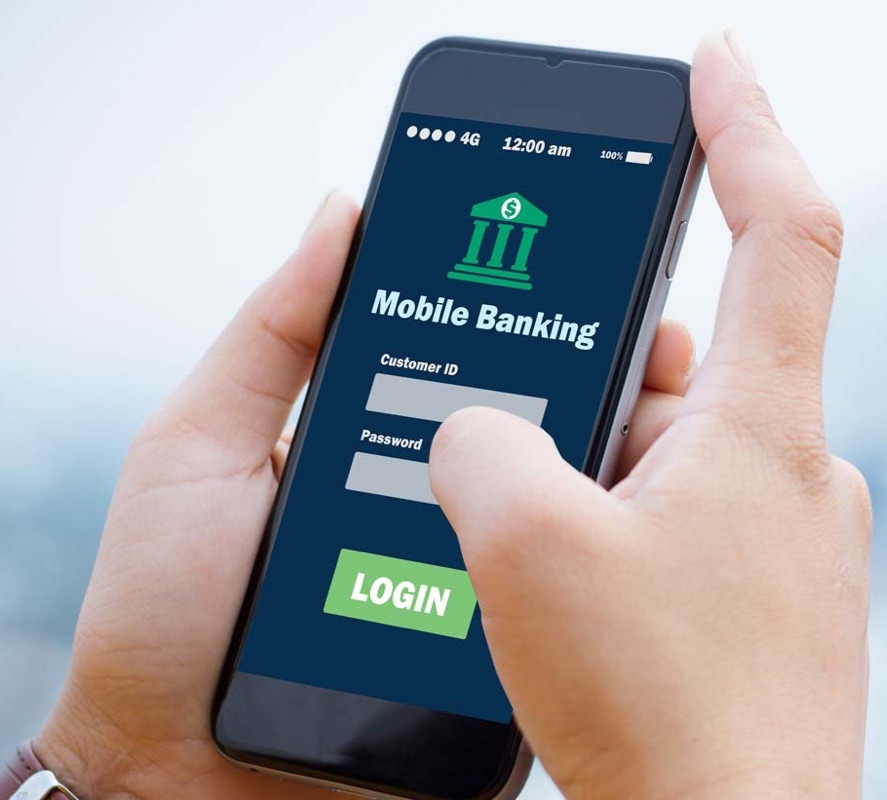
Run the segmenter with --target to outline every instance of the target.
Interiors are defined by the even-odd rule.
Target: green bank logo
[[[448,278],[490,285],[530,290],[532,286],[528,269],[528,260],[531,248],[539,230],[547,225],[548,215],[517,192],[514,192],[473,205],[471,211],[473,229],[465,257],[447,274]],[[484,246],[491,223],[495,223],[495,232],[490,251]],[[519,232],[514,235],[518,243],[511,248],[514,252],[512,258],[506,267],[510,241],[516,226]],[[487,254],[487,261],[481,265],[481,257]]]

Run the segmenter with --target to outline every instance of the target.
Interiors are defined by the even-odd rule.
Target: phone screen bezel
[[[522,741],[515,723],[501,724],[313,687],[239,674],[236,669],[256,598],[260,589],[339,319],[400,114],[406,112],[651,141],[673,142],[673,150],[637,278],[585,460],[585,472],[594,478],[600,467],[636,343],[696,139],[689,108],[689,66],[679,61],[448,37],[431,43],[414,56],[402,80],[333,306],[290,451],[221,674],[212,712],[213,735],[218,747],[227,756],[240,763],[333,784],[346,784],[364,792],[418,798],[490,798],[496,796],[508,780]],[[472,742],[472,757],[454,777],[443,752],[433,768],[421,736],[403,737],[396,743],[403,757],[389,767],[380,749],[393,747],[389,737],[369,732],[355,749],[380,753],[376,761],[344,763],[340,757],[297,758],[281,744],[286,734],[271,742],[265,732],[324,729],[332,741],[352,741],[357,721],[377,713],[380,719],[408,721],[434,732],[433,741],[452,742],[454,759],[466,739]],[[306,708],[320,709],[336,707],[335,720],[327,713],[306,719]]]

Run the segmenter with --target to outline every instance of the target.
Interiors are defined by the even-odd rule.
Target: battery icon
[[[653,154],[649,152],[627,151],[626,153],[625,160],[627,163],[642,164],[647,165],[651,163],[653,158]]]

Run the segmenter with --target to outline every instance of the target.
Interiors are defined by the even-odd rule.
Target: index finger
[[[218,459],[221,470],[254,470],[267,462],[298,394],[310,374],[352,238],[359,210],[347,196],[332,192],[314,218],[299,248],[270,279],[257,289],[209,349],[195,369],[155,416],[154,426],[163,433],[169,426],[184,423],[187,430],[195,431],[221,445],[220,449],[231,456],[231,464]]]
[[[814,180],[798,151],[783,133],[745,51],[732,32],[707,36],[697,49],[690,83],[695,124],[706,155],[713,190],[733,235],[733,247],[720,300],[714,337],[707,361],[699,375],[700,382],[715,381],[719,388],[737,398],[747,387],[757,396],[778,396],[819,385],[822,354],[842,242],[842,225],[839,213]]]

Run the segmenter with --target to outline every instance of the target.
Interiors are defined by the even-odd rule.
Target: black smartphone
[[[474,593],[454,534],[428,485],[428,449],[439,423],[459,407],[487,404],[522,416],[549,431],[565,460],[606,485],[612,480],[703,167],[689,106],[689,66],[676,61],[449,37],[432,43],[416,54],[403,79],[218,688],[212,721],[216,744],[227,757],[251,769],[372,796],[458,799],[516,796],[532,762],[490,658]]]

